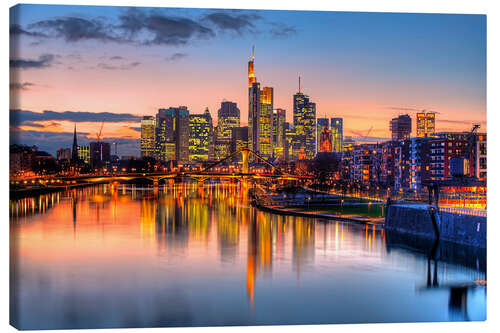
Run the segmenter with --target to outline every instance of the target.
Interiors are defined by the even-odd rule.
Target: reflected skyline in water
[[[169,183],[158,189],[122,184],[101,185],[10,202],[11,226],[11,298],[12,322],[23,328],[78,328],[276,324],[424,321],[481,320],[486,316],[486,292],[484,287],[457,289],[459,284],[485,279],[484,270],[459,264],[434,260],[435,278],[444,287],[421,290],[428,282],[429,273],[428,256],[389,244],[384,230],[376,227],[290,216],[272,215],[249,206],[248,186],[230,183]],[[468,312],[456,310],[465,306]]]

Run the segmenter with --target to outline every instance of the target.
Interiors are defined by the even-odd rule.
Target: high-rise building
[[[419,112],[421,113],[417,113],[417,137],[426,137],[433,136],[435,133],[435,113],[433,112]]]
[[[400,140],[409,139],[411,135],[411,119],[409,115],[401,115],[396,118],[393,118],[390,122],[390,129],[392,133],[392,140]]]
[[[343,118],[331,118],[330,129],[331,129],[332,137],[332,152],[337,153],[341,153],[343,150]]]
[[[316,132],[316,137],[318,138],[320,138],[321,132],[322,132],[324,127],[328,128],[330,127],[329,120],[328,118],[319,118],[317,119]],[[319,139],[317,141],[317,153],[318,151],[319,153],[321,144]]]
[[[206,161],[211,159],[211,147],[213,144],[213,139],[212,118],[207,107],[203,114],[193,114],[189,115],[190,122],[189,149],[189,161]]]
[[[329,129],[328,128],[328,119],[322,118],[327,121],[322,121],[323,125],[323,127],[319,135],[318,134],[319,142],[318,153],[331,153],[332,151],[332,135]]]
[[[141,122],[141,157],[156,157],[156,121],[155,117],[151,116],[144,116]]]
[[[260,135],[260,90],[260,83],[254,81],[249,88],[249,112],[248,117],[249,135],[249,148],[256,152],[260,152],[260,143],[259,139]]]
[[[248,126],[244,126],[242,127],[236,127],[232,128],[231,143],[230,148],[230,152],[233,153],[242,149],[247,148],[248,148]],[[234,160],[239,161],[241,160],[241,156],[236,156]]]
[[[260,93],[260,110],[259,125],[260,129],[259,134],[259,139],[260,143],[259,152],[261,156],[269,158],[273,156],[273,146],[272,142],[273,128],[273,87],[264,87]]]
[[[273,157],[277,160],[285,160],[285,130],[286,114],[286,110],[278,108],[273,111],[272,137],[273,138],[272,142],[273,146]]]
[[[273,103],[274,99],[273,92],[273,88],[269,87],[264,87],[261,91],[260,84],[255,77],[254,68],[254,51],[252,48],[252,59],[248,64],[249,103],[248,121],[249,131],[249,148],[254,151],[265,157],[272,157],[273,153],[273,131],[272,127],[273,115]]]
[[[87,146],[78,146],[77,149],[78,156],[78,160],[82,161],[86,164],[90,164],[90,146],[86,145]]]
[[[248,63],[248,84],[249,88],[251,88],[253,84],[257,82],[256,79],[254,72],[254,45],[252,48],[252,58]]]
[[[156,117],[156,146],[158,156],[161,161],[167,161],[174,160],[183,162],[189,160],[189,111],[186,106],[181,106],[177,108],[171,107],[167,109],[160,109]]]
[[[301,92],[300,81],[299,77],[299,90],[293,97],[293,103],[294,109],[293,113],[295,136],[295,145],[299,146],[299,154],[306,159],[313,159],[316,151],[316,104],[310,101],[309,97]],[[294,156],[296,150],[294,148]]]
[[[105,166],[106,163],[110,161],[111,157],[110,153],[111,149],[110,143],[98,141],[99,142],[91,142],[89,145],[90,159],[90,163],[92,167],[97,168]]]
[[[224,101],[221,103],[221,107],[218,111],[218,119],[216,136],[215,149],[215,157],[217,161],[226,157],[230,154],[231,137],[232,133],[232,128],[240,127],[240,111],[237,106],[237,104],[229,101]]]

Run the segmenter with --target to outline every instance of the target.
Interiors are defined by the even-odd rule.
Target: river
[[[162,186],[159,190],[128,184],[101,185],[10,201],[11,251],[11,324],[20,329],[52,329],[173,326],[350,323],[486,320],[486,288],[482,286],[461,288],[462,284],[486,279],[484,256],[479,256],[463,260],[452,254],[453,260],[432,260],[424,253],[391,238],[379,227],[306,218],[275,215],[250,207],[246,187],[230,183],[207,183],[202,186],[187,182]]]

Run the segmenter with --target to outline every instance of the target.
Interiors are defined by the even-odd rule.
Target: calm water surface
[[[472,320],[486,320],[486,291],[484,287],[460,288],[461,284],[485,278],[483,257],[467,256],[467,260],[429,260],[427,255],[390,238],[383,230],[374,227],[331,221],[274,215],[256,210],[249,205],[246,189],[234,184],[206,184],[202,187],[195,184],[182,183],[166,185],[158,191],[133,185],[103,185],[44,196],[11,201],[11,323],[21,329],[34,329],[273,324],[342,323]]]

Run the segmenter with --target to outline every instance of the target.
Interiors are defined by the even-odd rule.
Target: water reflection
[[[11,226],[11,289],[12,322],[23,328],[62,328],[201,325],[335,323],[354,322],[476,320],[485,318],[485,289],[462,284],[485,278],[485,258],[468,254],[461,258],[454,249],[442,246],[429,255],[429,246],[419,241],[405,239],[370,225],[362,226],[331,221],[274,215],[253,209],[248,203],[248,184],[230,183],[175,183],[171,181],[156,190],[139,185],[114,184],[78,189],[10,202]]]

